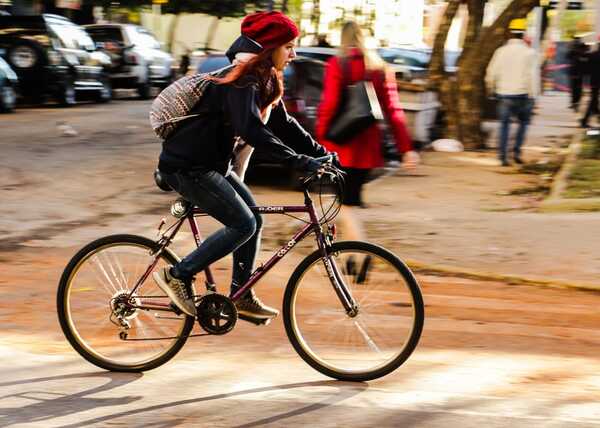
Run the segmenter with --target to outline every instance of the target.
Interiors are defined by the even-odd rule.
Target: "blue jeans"
[[[533,106],[533,100],[526,95],[498,95],[499,102],[498,105],[498,116],[501,123],[499,141],[499,158],[503,161],[507,160],[508,143],[509,137],[511,119],[513,116],[517,118],[519,125],[515,139],[515,144],[513,150],[516,157],[520,157],[521,148],[524,142],[527,125],[529,124],[530,119]]]
[[[249,207],[257,204],[248,188],[233,171],[225,177],[216,171],[207,171],[164,174],[168,184],[182,196],[193,204],[224,225],[224,227],[207,237],[199,247],[173,267],[173,273],[177,278],[188,279],[214,262],[233,252],[232,289],[238,285],[243,285],[247,280],[252,272],[259,248],[262,226],[262,217],[257,213],[253,213]]]

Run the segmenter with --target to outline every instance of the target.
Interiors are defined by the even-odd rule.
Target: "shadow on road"
[[[310,404],[297,409],[265,417],[256,421],[236,426],[238,428],[246,428],[263,425],[280,421],[284,419],[316,411],[334,405],[350,398],[364,391],[370,386],[366,383],[357,383],[334,381],[316,381],[310,382],[295,383],[247,389],[239,391],[183,400],[169,402],[99,417],[63,426],[63,428],[70,428],[86,426],[104,423],[119,418],[139,415],[144,413],[157,411],[214,400],[219,400],[251,394],[283,390],[289,390],[298,388],[321,387],[328,386],[335,389],[326,399],[319,402]],[[173,426],[174,420],[170,422],[167,426]]]
[[[104,384],[78,392],[70,394],[59,392],[40,391],[33,389],[22,392],[0,396],[0,401],[15,398],[30,400],[34,402],[24,406],[0,409],[0,426],[4,427],[8,425],[33,423],[69,415],[101,407],[106,407],[131,403],[142,398],[142,396],[123,396],[111,398],[93,398],[89,396],[111,390],[133,382],[141,378],[142,374],[99,372],[92,373],[82,373],[33,378],[0,383],[0,387],[58,381],[58,382],[73,379],[79,379],[83,382],[87,379],[98,378],[107,380]]]

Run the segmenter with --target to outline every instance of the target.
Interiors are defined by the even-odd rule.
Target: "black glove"
[[[308,156],[304,155],[297,155],[294,166],[297,170],[311,174],[318,170],[322,167],[322,163]]]
[[[327,154],[332,156],[332,165],[338,169],[342,169],[342,166],[340,162],[338,153],[336,152],[330,152]]]

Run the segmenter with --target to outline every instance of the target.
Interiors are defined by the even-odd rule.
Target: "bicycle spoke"
[[[313,263],[303,267],[302,275],[296,279],[290,301],[285,302],[294,306],[292,328],[288,333],[305,352],[299,354],[324,373],[340,379],[370,379],[380,376],[380,368],[397,367],[408,354],[403,351],[409,346],[416,347],[416,342],[409,342],[416,321],[412,291],[406,281],[413,279],[404,275],[398,266],[377,254],[384,251],[369,244],[348,242],[333,245],[332,257],[342,280],[358,306],[358,314],[347,314],[329,278],[321,260],[314,255]],[[352,249],[353,244],[366,249],[357,251]],[[373,246],[375,251],[365,250]]]
[[[131,242],[116,242],[100,245],[75,265],[66,285],[65,300],[66,317],[69,321],[68,327],[71,337],[67,336],[76,349],[85,357],[101,367],[115,367],[142,367],[158,362],[175,347],[179,348],[185,341],[193,324],[187,317],[175,317],[173,312],[164,312],[171,315],[168,319],[155,316],[155,310],[147,310],[139,307],[145,305],[166,304],[170,299],[151,281],[144,281],[145,286],[144,295],[139,294],[140,287],[132,294],[133,287],[147,271],[153,260],[149,255],[151,251],[148,245]],[[161,254],[156,264],[156,269],[160,269],[171,264],[168,254]],[[134,237],[135,241],[149,241],[145,238]],[[126,332],[128,341],[119,335]],[[90,280],[94,281],[90,287]]]
[[[377,353],[381,354],[381,350],[380,350],[367,332],[367,330],[363,324],[360,320],[354,320],[354,323],[360,333],[362,337],[371,349]]]

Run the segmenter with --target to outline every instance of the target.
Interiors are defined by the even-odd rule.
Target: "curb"
[[[432,265],[413,260],[407,260],[406,263],[413,271],[422,274],[430,274],[436,276],[443,276],[486,281],[492,281],[503,282],[512,285],[527,285],[553,288],[570,289],[600,292],[600,284],[596,284],[580,282],[558,281],[549,280],[538,278],[530,278],[514,275],[491,273],[441,265]]]

